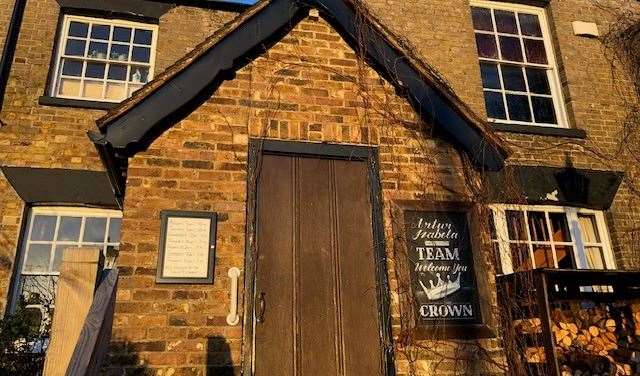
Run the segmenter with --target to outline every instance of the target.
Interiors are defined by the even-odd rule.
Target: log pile
[[[566,376],[625,375],[638,375],[637,364],[632,364],[631,359],[622,361],[616,356],[620,341],[618,337],[619,333],[616,322],[603,307],[599,307],[584,309],[578,309],[574,306],[572,310],[553,309],[552,314],[552,333],[557,353],[562,365],[562,375]],[[514,321],[516,332],[524,335],[542,333],[542,326],[539,318],[530,318]],[[532,363],[544,363],[546,359],[544,346],[540,343],[524,348],[524,355],[527,362]],[[634,304],[632,308],[635,331],[634,336],[640,336],[640,304]]]

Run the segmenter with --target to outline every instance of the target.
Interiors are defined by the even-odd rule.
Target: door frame
[[[391,324],[391,318],[386,250],[383,219],[383,206],[379,170],[378,147],[339,144],[319,143],[250,138],[249,142],[247,168],[247,185],[244,280],[244,312],[243,316],[242,375],[253,376],[254,345],[253,341],[254,329],[254,311],[256,267],[256,261],[257,189],[262,155],[303,156],[326,159],[363,161],[367,163],[368,178],[371,186],[369,191],[372,210],[372,232],[373,236],[377,302],[379,317],[379,327],[381,346],[381,375],[386,376],[395,375],[395,368]]]

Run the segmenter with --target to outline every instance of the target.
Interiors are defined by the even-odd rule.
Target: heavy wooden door
[[[265,155],[260,170],[257,199],[257,253],[255,296],[255,351],[254,370],[256,376],[338,376],[381,375],[381,360],[379,318],[376,297],[376,281],[372,231],[370,195],[366,162]]]

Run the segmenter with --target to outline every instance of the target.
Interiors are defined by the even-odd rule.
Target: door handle
[[[262,292],[259,294],[258,301],[258,309],[256,315],[256,320],[259,324],[264,322],[264,315],[266,306],[265,299],[265,294],[266,293]]]

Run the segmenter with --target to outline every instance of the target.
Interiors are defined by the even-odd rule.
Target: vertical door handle
[[[264,315],[266,306],[265,299],[265,294],[266,293],[262,292],[259,294],[258,301],[258,307],[256,315],[256,320],[259,324],[264,322]]]

